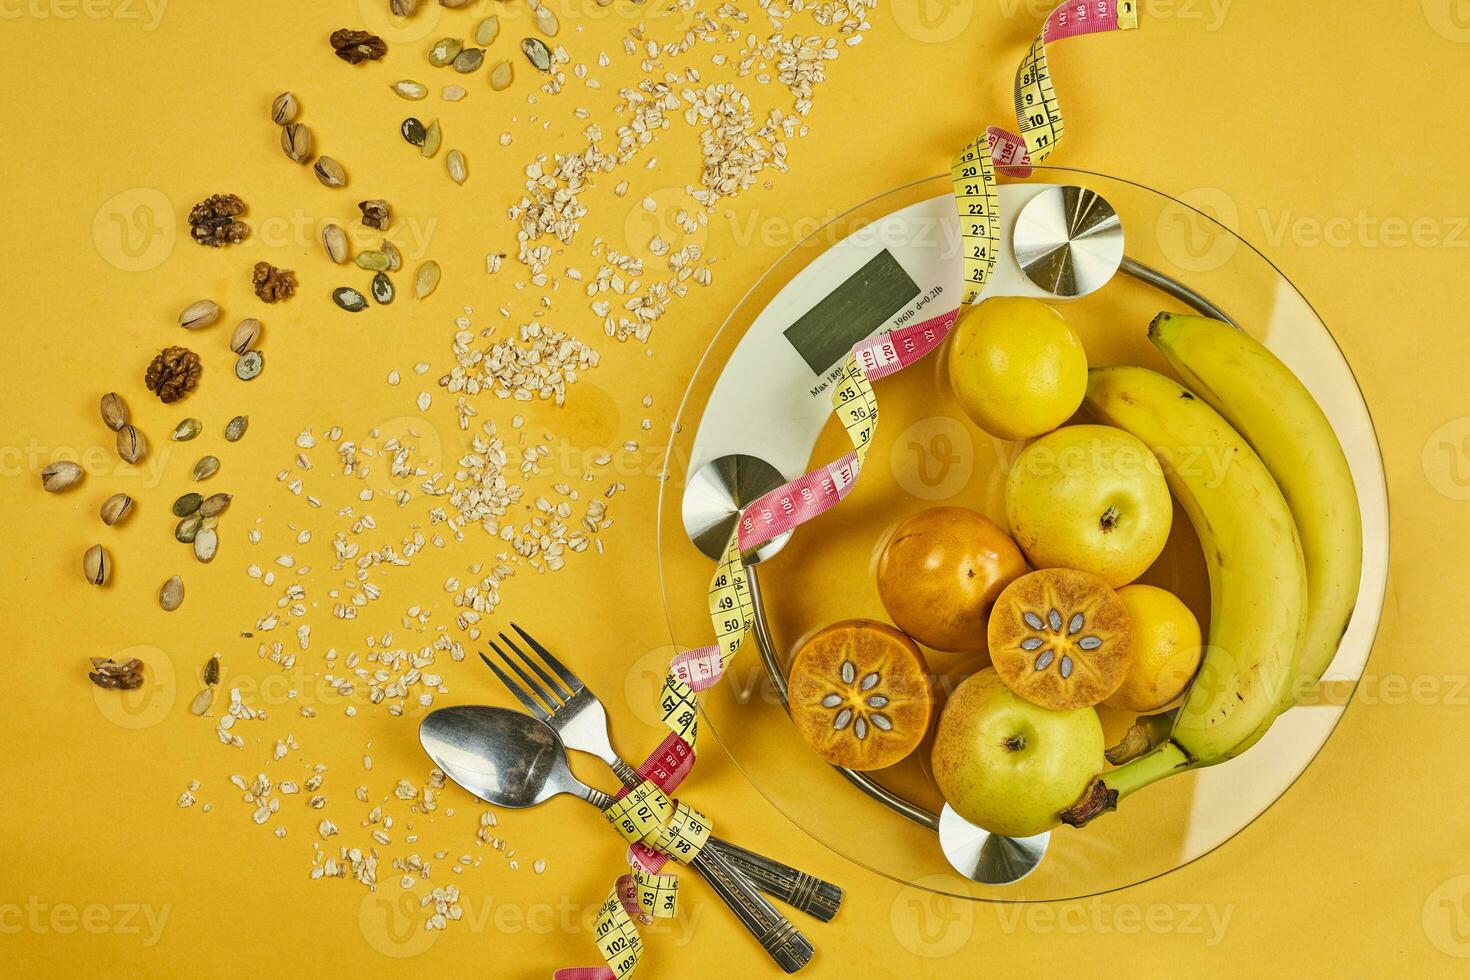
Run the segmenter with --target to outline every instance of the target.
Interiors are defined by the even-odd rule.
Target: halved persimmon
[[[831,625],[811,637],[798,651],[789,671],[788,696],[793,720],[805,740],[826,762],[861,772],[892,766],[916,749],[928,730],[933,708],[932,690],[922,654],[912,639],[890,625],[870,620],[848,620]]]
[[[1089,573],[1060,567],[1035,571],[1016,580],[1001,593],[991,613],[988,628],[990,658],[1005,685],[1030,702],[1054,710],[1072,710],[1094,706],[1114,694],[1127,677],[1131,661],[1132,630],[1126,603],[1103,579]]]

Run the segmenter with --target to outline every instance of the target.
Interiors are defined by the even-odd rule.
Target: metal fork
[[[483,653],[479,655],[526,710],[555,729],[567,747],[596,756],[607,764],[624,785],[632,788],[642,782],[637,770],[618,755],[611,744],[607,716],[603,705],[581,680],[522,628],[512,622],[512,627],[556,675],[555,679],[501,631],[500,638],[535,675],[534,679],[491,640],[490,645],[520,680],[519,684]],[[718,851],[760,890],[826,923],[834,917],[843,899],[841,887],[713,836],[706,845]]]

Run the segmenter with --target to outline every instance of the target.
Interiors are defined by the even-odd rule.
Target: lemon
[[[1169,592],[1152,586],[1134,584],[1117,590],[1130,615],[1132,632],[1132,663],[1122,686],[1104,702],[1109,706],[1138,713],[1150,713],[1162,709],[1183,694],[1200,665],[1202,653],[1201,630],[1196,617],[1182,601]]]
[[[1088,375],[1086,356],[1080,339],[1059,313],[1038,299],[994,298],[973,307],[958,324],[949,354],[949,373],[953,389],[967,415],[988,434],[1006,440],[1028,439],[1051,431],[1066,421],[1079,407],[1086,390]]]

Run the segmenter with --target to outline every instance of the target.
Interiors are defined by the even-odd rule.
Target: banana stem
[[[1169,741],[1148,753],[1097,779],[1080,801],[1060,814],[1061,822],[1079,828],[1106,812],[1114,810],[1120,800],[1157,781],[1189,767],[1191,759],[1177,743]]]
[[[1118,743],[1105,751],[1105,757],[1110,765],[1120,766],[1142,756],[1168,741],[1174,725],[1177,711],[1169,711],[1158,714],[1138,717]]]

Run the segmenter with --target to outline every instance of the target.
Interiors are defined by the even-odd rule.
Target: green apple
[[[1077,425],[1061,428],[1033,442],[1020,454],[1007,476],[1006,509],[1012,535],[1034,568],[1069,568],[1093,573],[1117,589],[1137,579],[1157,558],[1168,540],[1174,508],[1159,461],[1145,444],[1129,432],[1103,425]]]
[[[1077,802],[1104,767],[1104,731],[1094,708],[1059,712],[1034,705],[1010,691],[993,668],[987,668],[967,679],[951,696],[939,721],[932,756],[934,774],[941,792],[953,809],[968,821],[988,831],[1008,837],[1030,837],[1059,824],[1059,813]]]

